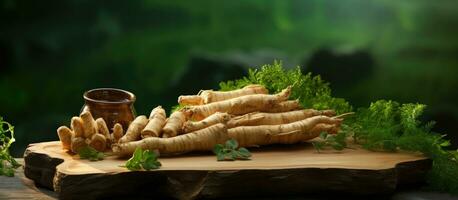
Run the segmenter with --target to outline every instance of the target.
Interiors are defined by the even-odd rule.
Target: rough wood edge
[[[135,193],[140,198],[167,198],[182,199],[227,197],[280,196],[286,194],[290,195],[313,194],[324,192],[337,192],[347,194],[363,195],[376,194],[390,194],[400,187],[407,187],[424,182],[424,176],[431,167],[432,161],[427,159],[403,162],[396,164],[393,168],[377,170],[329,168],[285,169],[263,170],[252,170],[254,169],[212,171],[192,170],[182,171],[176,170],[149,172],[140,171],[138,172],[102,173],[79,175],[67,175],[56,170],[57,166],[65,161],[61,158],[52,157],[46,154],[34,152],[27,149],[24,154],[24,172],[27,177],[33,180],[39,185],[55,191],[61,199],[82,199],[120,197],[132,198]],[[148,191],[141,193],[137,191]]]

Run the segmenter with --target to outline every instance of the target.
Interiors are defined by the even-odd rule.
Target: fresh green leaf
[[[322,132],[322,134],[321,132],[319,137],[322,139],[326,139],[328,135],[326,132]]]
[[[216,144],[214,147],[213,152],[218,155],[219,154],[223,152],[224,146],[221,144]]]
[[[233,161],[238,159],[242,160],[246,160],[250,159],[251,155],[251,154],[248,150],[248,149],[242,147],[237,149],[238,145],[237,141],[233,139],[229,139],[231,140],[226,141],[224,145],[222,144],[216,144],[213,149],[213,151],[216,155],[217,159],[217,161],[225,161],[223,160],[229,161]]]
[[[231,140],[226,141],[226,148],[233,149],[235,150],[238,146],[238,142],[234,139],[229,139]]]
[[[322,150],[323,150],[324,146],[324,143],[322,142],[312,142],[312,144],[316,151],[319,152]]]
[[[218,153],[216,154],[217,156],[217,161],[221,161],[225,160],[225,156],[224,153]]]
[[[343,150],[344,148],[344,146],[338,143],[334,144],[331,146],[336,150]]]
[[[323,132],[320,135],[320,137],[321,141],[316,141],[311,143],[314,147],[316,151],[320,152],[320,151],[325,149],[325,147],[330,147],[334,149],[335,150],[342,150],[347,147],[347,140],[346,142],[347,137],[347,133],[343,131],[340,132],[340,133],[333,135],[327,134],[329,133]]]
[[[445,140],[447,141],[442,141],[444,142],[440,143],[440,146],[445,147],[452,145],[451,144],[449,140]]]
[[[91,161],[94,161],[103,160],[105,156],[102,152],[99,152],[95,149],[89,146],[84,146],[86,147],[82,147],[78,152],[79,155],[81,159],[87,159]]]
[[[137,147],[133,154],[131,158],[126,162],[124,167],[132,171],[145,170],[149,171],[147,170],[157,169],[161,167],[161,163],[157,160],[158,156],[157,155],[154,151],[146,150],[142,150],[141,148]]]
[[[242,148],[238,148],[240,149],[238,150],[241,155],[245,158],[247,158],[251,157],[251,153],[248,151],[248,149],[241,147]]]

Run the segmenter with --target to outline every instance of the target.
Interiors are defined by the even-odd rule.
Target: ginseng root
[[[144,129],[148,122],[148,120],[145,115],[141,115],[137,117],[136,117],[132,123],[129,126],[124,136],[122,136],[119,140],[120,143],[130,142],[131,141],[135,141],[141,139],[141,131]]]
[[[182,132],[182,127],[184,123],[186,120],[186,116],[183,112],[179,111],[175,111],[177,112],[172,113],[170,117],[167,120],[165,125],[163,129],[163,137],[166,138],[170,137],[174,137],[178,135]]]
[[[81,148],[87,146],[87,145],[84,138],[80,137],[72,137],[71,144],[71,151],[75,153],[78,153]]]
[[[75,135],[75,137],[84,137],[84,124],[81,118],[79,117],[73,117],[71,120],[71,128],[73,131]]]
[[[229,137],[237,140],[241,146],[252,146],[272,144],[278,143],[283,144],[289,144],[296,143],[308,140],[316,137],[320,134],[316,132],[316,128],[313,132],[312,129],[318,124],[328,124],[338,126],[340,126],[342,119],[333,118],[325,116],[320,115],[287,124],[276,125],[242,126],[228,129],[228,133]],[[331,126],[327,126],[322,129],[329,129],[334,128]]]
[[[123,132],[123,128],[121,124],[120,123],[116,123],[113,128],[113,129],[112,137],[113,143],[118,143],[121,138],[122,138],[124,134]]]
[[[144,150],[158,150],[163,155],[180,153],[184,153],[192,151],[207,151],[213,149],[214,145],[218,144],[223,143],[228,139],[227,133],[227,129],[225,125],[220,123],[197,131],[174,137],[170,138],[163,138],[151,137],[145,138],[139,141],[130,142],[126,143],[122,143],[113,145],[113,152],[118,155],[130,155],[134,152],[137,147],[139,147]]]
[[[229,91],[221,91],[205,90],[201,90],[198,95],[183,95],[178,98],[178,103],[182,105],[199,105],[206,104],[214,102],[222,101],[242,96],[256,94],[268,94],[268,90],[264,86],[260,85],[248,85],[243,88],[235,90]]]
[[[141,135],[142,138],[151,137],[159,137],[165,124],[166,120],[166,114],[164,109],[160,106],[154,108],[151,113],[149,117],[149,121],[145,128],[142,130]]]
[[[241,116],[233,117],[227,124],[229,128],[240,126],[245,126],[268,125],[273,125],[286,124],[297,121],[305,119],[313,116],[322,115],[328,116],[330,117],[335,115],[335,112],[332,110],[326,110],[320,111],[312,109],[303,109],[305,110],[300,110],[278,113],[251,113]]]
[[[246,114],[251,112],[268,110],[272,108],[274,105],[287,100],[291,92],[291,87],[288,87],[281,92],[277,94],[273,95],[261,94],[257,94],[242,96],[234,98],[228,100],[220,101],[203,105],[184,108],[184,111],[189,118],[194,120],[199,121],[217,112],[225,112],[229,114],[235,115],[239,115]]]
[[[264,112],[276,113],[281,112],[286,112],[300,109],[301,108],[300,104],[298,100],[290,100],[288,101],[281,102],[277,104],[276,104],[271,108],[267,110],[261,110]]]
[[[179,96],[178,101],[179,104],[182,105],[200,105],[204,104],[203,101],[202,97],[198,95],[181,95],[183,96]]]
[[[97,126],[95,121],[92,115],[89,111],[83,111],[80,115],[81,118],[83,122],[84,136],[86,138],[91,138],[92,136],[93,135],[97,133]]]
[[[106,137],[110,135],[109,130],[106,123],[103,118],[99,118],[95,121],[97,125],[97,132],[105,136]]]
[[[275,135],[270,138],[271,140],[271,144],[292,144],[301,142],[312,139],[319,136],[322,132],[326,132],[332,134],[336,134],[339,129],[339,125],[337,124],[329,124],[321,123],[316,125],[310,130],[309,135],[304,134],[300,131],[293,131],[288,133]],[[314,137],[309,137],[312,136]]]
[[[72,133],[72,130],[65,126],[62,126],[58,128],[57,131],[60,142],[61,141],[63,149],[70,150],[71,148],[71,141],[72,135],[75,133]]]
[[[229,114],[217,112],[204,119],[200,121],[186,121],[183,126],[183,132],[186,133],[205,128],[218,123],[224,123],[228,122],[230,118],[231,118]]]
[[[106,149],[107,145],[107,141],[105,136],[99,133],[93,135],[89,143],[89,146],[95,149],[100,152],[102,152]]]
[[[240,89],[229,91],[222,91],[204,90],[200,92],[199,96],[201,96],[203,100],[203,103],[206,104],[214,102],[222,101],[238,97],[247,95],[260,94],[268,94],[268,90],[263,86],[262,85],[258,85],[252,84],[254,85],[248,85]]]

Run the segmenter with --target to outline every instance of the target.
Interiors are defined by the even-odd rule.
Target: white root
[[[174,137],[180,134],[181,134],[183,125],[186,120],[186,116],[183,112],[179,111],[175,111],[175,112],[171,114],[171,115],[167,120],[165,125],[163,128],[163,137],[166,138],[170,137]]]
[[[113,145],[113,152],[118,155],[123,156],[128,155],[132,155],[136,148],[138,147],[144,150],[158,150],[163,155],[171,154],[184,153],[194,151],[208,151],[213,149],[214,145],[224,143],[228,139],[226,126],[223,124],[217,124],[197,131],[174,137],[169,138],[165,138],[151,137],[145,138],[139,141],[135,141],[126,143],[121,143]]]
[[[179,104],[182,105],[200,105],[204,104],[202,97],[197,95],[181,95],[183,96],[179,96],[178,101]]]
[[[249,113],[257,111],[266,111],[271,109],[277,104],[283,101],[287,100],[291,92],[291,87],[288,87],[281,92],[273,95],[261,94],[246,95],[222,101],[215,102],[203,105],[186,107],[185,106],[184,111],[189,118],[198,121],[203,119],[217,112],[225,112],[232,115],[240,115]]]
[[[105,136],[99,133],[95,134],[94,134],[90,140],[89,145],[91,147],[100,152],[106,151],[105,150],[107,146],[106,143],[107,141]]]
[[[71,139],[74,134],[69,128],[65,126],[62,126],[58,128],[57,131],[60,142],[61,141],[63,149],[70,150],[71,148]]]
[[[218,123],[225,123],[229,121],[231,117],[230,114],[217,112],[204,119],[200,121],[186,121],[183,126],[183,132],[186,133],[202,129]]]
[[[160,106],[159,106],[155,108],[154,108],[151,113],[149,117],[149,121],[145,128],[142,130],[141,135],[142,138],[151,137],[160,137],[162,132],[162,130],[166,122],[166,114],[164,109]]]
[[[141,139],[141,131],[144,129],[148,122],[148,119],[143,115],[139,116],[129,125],[125,135],[118,141],[121,143],[129,142],[131,141],[135,141]]]
[[[229,128],[240,126],[246,126],[267,125],[273,125],[286,124],[297,121],[302,120],[314,116],[321,115],[330,116],[334,116],[335,112],[331,110],[322,110],[322,111],[311,109],[303,109],[305,110],[300,110],[278,113],[261,113],[259,112],[251,113],[241,116],[233,117],[227,124]]]
[[[277,104],[276,104],[271,108],[267,110],[262,110],[260,111],[274,113],[286,112],[301,109],[301,108],[300,104],[298,100],[289,100],[287,101],[281,102]]]
[[[92,136],[93,135],[97,133],[97,126],[95,121],[92,115],[89,111],[85,111],[81,113],[80,116],[83,122],[84,136],[86,138],[91,138]]]
[[[123,132],[123,128],[121,124],[120,123],[116,123],[113,128],[112,139],[113,140],[112,143],[118,143],[121,138],[122,138],[124,134]]]
[[[247,126],[242,126],[228,129],[228,134],[230,138],[234,138],[239,142],[240,146],[253,146],[273,144],[289,144],[296,143],[308,140],[316,137],[320,134],[316,132],[318,131],[312,129],[318,124],[328,124],[338,126],[340,126],[342,119],[333,118],[325,116],[320,115],[287,124],[273,125]],[[329,129],[333,128],[332,126],[323,128],[329,128]]]
[[[201,91],[199,95],[201,96],[203,100],[203,104],[206,104],[214,102],[222,101],[238,97],[247,95],[260,94],[268,94],[268,91],[264,86],[260,85],[248,85],[243,88],[235,90],[229,91],[221,91],[205,90]]]
[[[84,137],[84,129],[83,120],[79,117],[73,117],[71,120],[71,128],[73,131],[75,135],[75,137]]]
[[[72,137],[71,146],[71,151],[74,153],[78,153],[80,149],[87,146],[85,139],[81,137]]]

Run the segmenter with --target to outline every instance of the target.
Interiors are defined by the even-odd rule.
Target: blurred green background
[[[458,2],[454,0],[431,1],[427,0],[348,0],[344,1],[298,0],[164,1],[150,0],[128,1],[90,1],[86,0],[44,1],[1,0],[0,5],[0,115],[16,126],[17,141],[12,152],[15,156],[20,156],[28,143],[57,140],[55,129],[62,124],[68,125],[71,117],[78,114],[83,104],[82,93],[89,89],[101,87],[115,87],[129,90],[137,95],[136,109],[139,114],[148,114],[155,105],[162,105],[169,109],[176,104],[177,95],[197,93],[201,88],[216,88],[219,81],[243,76],[248,68],[270,63],[275,59],[282,60],[286,67],[302,66],[304,71],[318,73],[331,82],[336,96],[346,98],[355,106],[366,106],[373,100],[384,98],[405,102],[418,102],[430,105],[425,120],[437,120],[436,131],[447,134],[456,141],[458,118]]]

